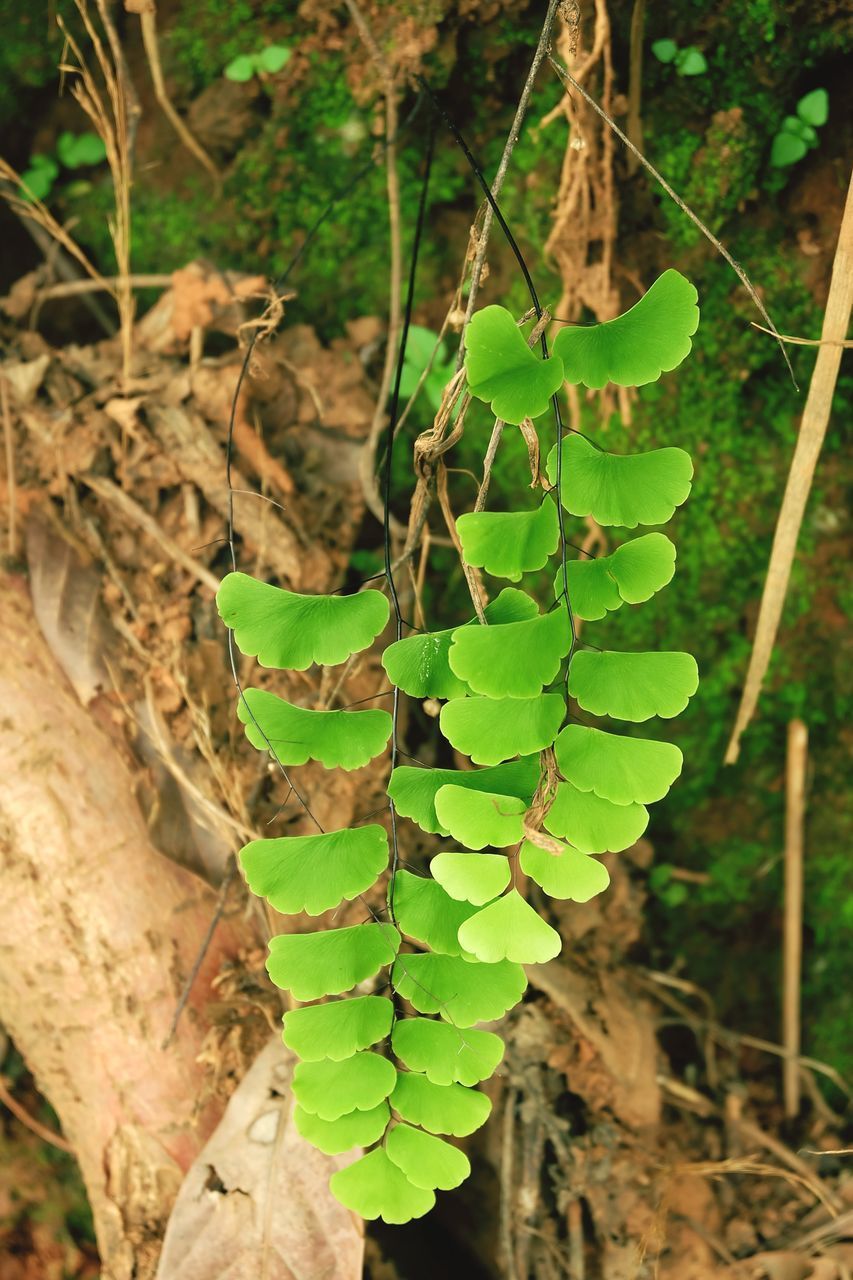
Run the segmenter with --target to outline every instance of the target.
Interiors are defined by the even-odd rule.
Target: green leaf
[[[390,1100],[392,1108],[405,1121],[422,1127],[433,1133],[440,1133],[460,1137],[469,1135],[485,1123],[491,1111],[491,1100],[484,1094],[456,1083],[445,1085],[435,1084],[422,1075],[409,1072],[398,1072],[396,1085]]]
[[[438,854],[431,860],[430,869],[433,876],[453,898],[480,906],[499,896],[510,882],[511,870],[507,858],[502,855],[476,855],[469,853],[446,852]]]
[[[448,955],[461,955],[461,950],[457,937],[458,928],[473,912],[474,908],[450,897],[439,884],[429,877],[415,875],[405,870],[396,872],[394,883],[394,912],[398,926],[403,934],[429,947],[432,951]]]
[[[265,898],[276,910],[285,915],[304,911],[314,916],[337,906],[344,900],[352,900],[371,886],[388,864],[389,854],[387,833],[381,826],[371,824],[356,828],[313,835],[254,840],[242,848],[239,857],[249,886],[253,893]]]
[[[607,611],[619,608],[622,603],[637,604],[649,599],[672,579],[675,570],[676,548],[664,534],[653,532],[626,542],[609,555],[593,559],[576,559],[567,564],[570,600],[574,616],[593,622],[604,617]],[[554,581],[555,596],[559,599],[563,592],[562,572],[559,568]]]
[[[471,395],[489,404],[496,417],[510,424],[519,425],[526,417],[535,418],[546,412],[551,398],[563,385],[563,367],[559,359],[543,360],[532,351],[509,311],[502,307],[491,305],[474,314],[466,332],[466,349],[465,366]]]
[[[521,999],[527,984],[526,976],[521,966],[505,961],[499,964],[485,965],[462,958],[425,953],[404,955],[397,960],[392,971],[392,982],[399,995],[410,1002],[417,1012],[431,1015],[436,1013],[455,1026],[465,1028],[484,1021],[494,1021],[500,1018]]]
[[[389,602],[380,591],[367,590],[351,595],[301,595],[273,586],[240,572],[232,572],[223,579],[216,596],[218,610],[224,624],[233,630],[236,643],[243,654],[257,657],[261,666],[278,669],[305,670],[313,664],[336,665],[368,647],[384,628],[389,618]]]
[[[619,805],[634,803],[647,804],[661,799],[681,772],[683,760],[681,751],[672,743],[622,736],[579,725],[568,725],[561,732],[555,746],[556,760],[562,776],[581,791],[594,793]]]
[[[256,64],[267,73],[274,74],[281,70],[291,58],[291,51],[287,46],[271,45],[265,48],[255,56]]]
[[[802,139],[810,147],[817,145],[818,135],[815,128],[794,116],[788,116],[783,121],[779,131],[781,133],[791,134]]]
[[[412,1071],[423,1073],[434,1083],[443,1085],[457,1082],[466,1085],[474,1085],[491,1076],[502,1059],[505,1047],[501,1038],[493,1033],[467,1028],[463,1030],[446,1022],[423,1018],[407,1018],[396,1021],[392,1033],[392,1045],[395,1055]]]
[[[827,91],[821,87],[810,92],[800,99],[796,108],[798,116],[807,124],[814,127],[821,127],[827,122],[829,114],[829,101]]]
[[[594,858],[567,845],[560,855],[555,855],[529,842],[525,842],[520,853],[520,863],[522,870],[553,898],[583,903],[605,890],[611,881],[606,867]]]
[[[570,782],[557,783],[553,802],[544,819],[545,829],[553,835],[564,838],[584,854],[597,854],[605,852],[619,852],[633,845],[646,829],[650,817],[645,806],[635,803],[618,805],[591,792],[582,792]]]
[[[468,565],[485,569],[489,574],[518,581],[524,573],[541,569],[559,545],[559,526],[556,505],[547,494],[540,506],[531,511],[505,512],[470,512],[457,517],[456,524],[463,551],[463,558]]]
[[[436,1202],[434,1192],[413,1185],[398,1166],[390,1160],[384,1148],[378,1147],[353,1163],[333,1174],[329,1183],[332,1193],[339,1202],[366,1220],[381,1219],[390,1225],[399,1225],[423,1216],[431,1210]]]
[[[807,154],[808,146],[804,140],[787,132],[780,132],[774,137],[771,149],[770,160],[771,165],[778,168],[788,167],[798,162]]]
[[[560,935],[544,921],[514,888],[501,898],[485,907],[463,924],[459,931],[459,940],[462,946],[484,963],[493,964],[503,960],[508,960],[521,964],[543,963],[556,957],[562,946]]]
[[[239,55],[226,65],[223,75],[229,80],[240,83],[248,82],[254,75],[256,71],[256,60],[254,55]]]
[[[692,346],[691,337],[697,330],[699,319],[696,288],[677,271],[670,269],[662,274],[632,308],[612,320],[590,326],[566,326],[557,333],[553,346],[554,356],[562,358],[566,380],[598,389],[611,382],[624,386],[640,386],[657,380],[662,373],[676,368],[688,355]]]
[[[300,1001],[312,1001],[327,995],[337,995],[374,976],[381,968],[395,960],[401,937],[391,924],[366,923],[350,927],[303,934],[280,934],[270,939],[267,969],[275,986],[291,991],[294,998]]]
[[[460,1185],[470,1174],[470,1164],[466,1156],[454,1146],[438,1138],[405,1124],[398,1124],[389,1133],[386,1143],[387,1156],[399,1167],[413,1185],[430,1190],[450,1190]]]
[[[283,1039],[285,1044],[304,1061],[317,1061],[328,1058],[338,1061],[348,1058],[386,1038],[391,1030],[394,1012],[392,1000],[383,997],[369,995],[287,1011],[283,1018]]]
[[[492,765],[505,761],[518,754],[528,755],[539,752],[553,743],[565,715],[565,702],[559,694],[549,693],[528,699],[471,697],[455,699],[445,704],[440,713],[440,729],[453,747],[471,757],[475,764]]]
[[[575,516],[592,516],[602,525],[619,525],[633,528],[640,524],[649,525],[665,523],[686,499],[690,491],[693,468],[689,455],[679,448],[669,447],[631,455],[617,455],[599,450],[582,436],[574,434],[563,440],[562,494],[564,507]],[[556,445],[548,455],[547,471],[552,483],[556,483]]]
[[[382,663],[391,682],[410,696],[448,699],[462,696],[469,691],[465,683],[452,673],[448,660],[448,654],[453,637],[458,628],[453,627],[442,631],[410,636],[387,647],[382,658]],[[484,612],[489,623],[502,623],[518,621],[537,616],[538,610],[535,602],[526,593],[514,588],[505,588]],[[474,618],[465,626],[481,625]]]
[[[453,838],[467,848],[478,850],[487,846],[502,848],[518,843],[523,837],[523,818],[528,805],[517,797],[488,792],[480,792],[462,786],[444,785],[436,794],[435,805],[438,818]]]
[[[675,59],[678,49],[676,42],[671,39],[662,39],[652,43],[651,48],[654,55],[659,61],[665,64],[671,63]]]
[[[692,655],[682,652],[648,652],[582,651],[575,654],[570,670],[569,691],[583,709],[597,715],[605,715],[632,722],[642,722],[654,716],[671,718],[682,712],[698,687],[698,667]]]
[[[396,1080],[396,1070],[389,1060],[374,1052],[360,1052],[340,1062],[330,1059],[298,1063],[293,1074],[292,1091],[297,1103],[306,1111],[328,1121],[333,1121],[355,1110],[369,1111],[375,1108],[393,1092]]]
[[[304,1139],[326,1154],[333,1155],[342,1153],[356,1147],[366,1147],[377,1141],[384,1133],[390,1118],[390,1109],[386,1100],[370,1111],[354,1111],[333,1121],[322,1120],[319,1116],[308,1113],[296,1104],[293,1109],[293,1119],[297,1130]]]
[[[703,74],[707,71],[708,65],[705,57],[698,48],[691,46],[679,50],[675,60],[677,74],[688,77]]]
[[[433,769],[409,766],[399,766],[392,772],[387,791],[400,815],[411,819],[426,832],[447,836],[450,832],[440,821],[435,808],[435,799],[439,790],[446,785],[509,796],[515,796],[529,804],[538,785],[540,772],[538,757],[531,756],[485,769],[473,770]]]
[[[59,173],[59,167],[52,157],[36,154],[31,157],[29,167],[21,173],[22,182],[26,185],[30,196],[39,200],[44,200],[50,192]],[[28,198],[27,191],[23,191],[24,198]]]
[[[355,711],[316,711],[295,706],[266,690],[246,689],[237,706],[238,717],[244,725],[248,740],[259,749],[272,750],[283,765],[300,765],[313,758],[328,769],[342,768],[348,771],[362,767],[384,751],[392,731],[392,720],[388,712],[378,709]]]
[[[87,131],[77,135],[64,130],[57,139],[56,153],[62,165],[72,169],[99,164],[106,158],[106,147],[102,138],[93,132]]]
[[[530,698],[538,696],[557,676],[563,658],[568,654],[571,644],[571,629],[565,607],[558,607],[551,612],[523,622],[495,625],[463,627],[454,632],[449,658],[451,668],[458,677],[468,683],[474,692],[493,698]]]

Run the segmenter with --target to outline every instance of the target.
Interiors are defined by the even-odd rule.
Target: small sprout
[[[255,53],[239,55],[226,65],[223,73],[226,78],[236,83],[246,83],[256,75],[263,77],[276,74],[286,65],[291,56],[291,51],[288,47],[280,45],[270,45]]]
[[[669,38],[654,41],[651,47],[654,55],[659,61],[665,64],[674,64],[677,74],[681,76],[694,76],[704,74],[708,68],[706,59],[700,50],[694,46],[688,46],[680,49],[675,41]]]
[[[75,169],[100,164],[106,157],[106,148],[102,138],[90,131],[77,135],[65,131],[58,136],[56,154],[61,164],[66,168]]]
[[[825,89],[816,89],[802,97],[796,106],[796,115],[785,117],[772,142],[770,160],[771,166],[778,168],[787,168],[801,160],[809,150],[817,146],[819,140],[817,130],[826,123],[829,113],[828,95]]]
[[[31,155],[29,167],[20,175],[26,189],[23,193],[25,199],[33,199],[44,200],[50,192],[59,173],[59,166],[52,157],[41,154]]]

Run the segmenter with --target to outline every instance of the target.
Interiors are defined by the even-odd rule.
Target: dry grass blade
[[[61,64],[61,70],[76,77],[71,91],[104,143],[114,191],[114,217],[109,224],[118,271],[118,280],[113,292],[119,313],[122,348],[122,370],[125,383],[131,378],[132,336],[135,301],[130,279],[131,227],[130,195],[132,180],[132,140],[138,108],[124,65],[119,42],[110,22],[104,0],[98,0],[98,10],[107,40],[108,52],[89,12],[86,0],[74,0],[91,46],[97,73],[60,15],[55,18],[66,42],[66,49],[73,61]]]
[[[816,467],[827,429],[842,355],[841,343],[846,337],[853,305],[853,181],[851,177],[836,250],[821,337],[800,429],[776,526],[749,666],[733,731],[726,751],[725,762],[732,765],[738,759],[741,737],[752,719],[771,657],[781,618],[800,530]]]
[[[803,920],[803,863],[805,788],[808,738],[807,726],[800,719],[789,722],[787,741],[785,849],[783,1001],[783,1043],[788,1054],[783,1063],[784,1106],[787,1118],[792,1119],[798,1114],[800,1100],[800,1077],[797,1059],[800,1052],[800,998]]]
[[[222,178],[217,166],[177,112],[168,94],[161,65],[157,32],[157,14],[155,0],[126,0],[126,8],[139,14],[144,48],[157,101],[159,105],[185,147],[211,175],[219,188]]]

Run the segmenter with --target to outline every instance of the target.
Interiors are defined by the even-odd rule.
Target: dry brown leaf
[[[112,631],[101,604],[101,574],[95,567],[86,563],[72,545],[36,516],[27,522],[26,548],[30,577],[30,590],[34,612],[46,641],[84,707],[109,683],[103,652],[112,638]]]
[[[232,1097],[219,1126],[186,1175],[167,1227],[156,1280],[361,1280],[363,1261],[363,1237],[357,1219],[334,1200],[327,1186],[330,1175],[348,1160],[326,1157],[302,1140],[292,1124],[290,1085],[294,1059],[277,1037],[262,1051]]]

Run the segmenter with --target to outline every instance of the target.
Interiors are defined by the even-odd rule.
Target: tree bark
[[[211,917],[214,897],[204,884],[160,855],[151,844],[134,796],[132,773],[113,739],[80,704],[39,632],[22,579],[0,576],[0,777],[0,1016],[75,1149],[87,1188],[106,1280],[139,1280],[153,1274],[165,1223],[182,1177],[219,1117],[219,1105],[201,1102],[203,1071],[197,1060],[207,1025],[204,1012],[211,981],[238,940],[229,925],[218,927],[176,1035],[168,1050],[162,1049],[179,994]]]

